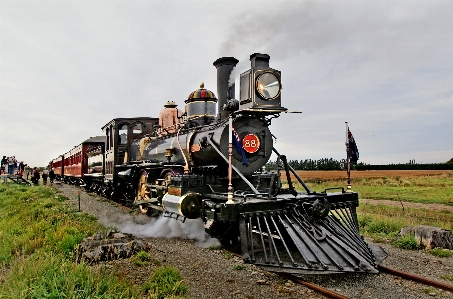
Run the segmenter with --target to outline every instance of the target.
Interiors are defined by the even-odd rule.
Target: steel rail
[[[309,282],[306,281],[291,274],[283,272],[273,272],[281,277],[292,281],[298,284],[304,285],[305,286],[329,298],[338,299],[350,299],[350,298],[335,292],[316,284]],[[240,254],[235,253],[236,256],[242,258],[242,255]]]
[[[282,277],[286,279],[292,280],[292,281],[305,286],[316,291],[317,292],[329,298],[338,299],[350,299],[350,298],[330,290],[316,284],[308,282],[293,275],[286,273],[278,272],[274,272],[277,274]]]
[[[442,289],[448,291],[453,292],[453,285],[441,282],[440,282],[430,279],[414,274],[412,274],[395,269],[386,267],[384,266],[378,266],[378,269],[383,272],[397,276],[427,285]]]

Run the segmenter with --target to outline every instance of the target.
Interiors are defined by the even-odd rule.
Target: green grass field
[[[93,216],[78,212],[68,207],[64,202],[66,198],[56,193],[54,189],[42,186],[33,187],[11,184],[0,184],[0,281],[2,286],[0,290],[0,298],[144,298],[163,298],[167,296],[174,298],[183,298],[188,289],[182,284],[180,275],[176,269],[166,267],[157,269],[156,273],[152,273],[146,283],[142,286],[134,286],[117,275],[103,271],[97,271],[85,264],[77,264],[73,262],[74,250],[83,238],[91,235],[95,232],[103,229]],[[135,258],[129,261],[134,264]]]
[[[453,205],[453,172],[448,172],[442,175],[430,176],[396,177],[372,178],[356,178],[351,180],[352,190],[358,192],[360,198],[381,199],[425,203],[435,203],[449,205]],[[318,180],[314,181],[306,181],[307,185],[312,189],[318,191],[322,191],[328,188],[341,186],[346,187],[347,183],[346,179],[338,180]]]
[[[402,176],[367,178],[355,178],[351,180],[352,190],[358,193],[360,198],[409,202],[428,204],[432,203],[453,206],[453,172],[447,172],[439,175],[413,176]],[[391,239],[397,235],[401,228],[407,226],[430,225],[453,231],[453,213],[448,210],[433,210],[428,207],[414,208],[397,206],[375,205],[361,203],[357,210],[361,232],[364,235],[371,237],[376,241],[384,242]],[[346,179],[326,179],[319,178],[305,181],[312,190],[320,192],[328,188],[342,187],[346,189],[347,183]],[[295,186],[297,190],[302,191],[302,186],[296,182]]]

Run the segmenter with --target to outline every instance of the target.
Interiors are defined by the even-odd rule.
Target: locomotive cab
[[[105,133],[107,138],[105,151],[107,168],[106,171],[106,178],[113,178],[113,166],[116,165],[125,163],[136,160],[137,152],[131,145],[135,141],[143,137],[144,135],[153,133],[154,128],[158,123],[158,118],[142,117],[137,118],[117,118],[112,120],[101,128]]]

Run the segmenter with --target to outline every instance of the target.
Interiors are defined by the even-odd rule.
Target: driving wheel
[[[138,181],[137,192],[137,196],[136,200],[138,201],[151,199],[150,189],[147,185],[148,173],[145,171],[143,171]],[[138,205],[138,206],[141,213],[149,215],[153,213],[154,209],[150,208],[146,205],[142,204]]]

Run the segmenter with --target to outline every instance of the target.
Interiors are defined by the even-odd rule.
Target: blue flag
[[[349,151],[350,163],[352,164],[356,164],[359,158],[359,154],[358,149],[356,143],[352,134],[349,130],[349,127],[348,130],[348,135]]]
[[[237,133],[233,126],[232,130],[233,136],[232,140],[233,139],[232,143],[234,147],[235,147],[237,152],[241,155],[242,159],[242,164],[244,165],[248,165],[248,163],[245,152],[242,145],[242,142],[241,142]]]

